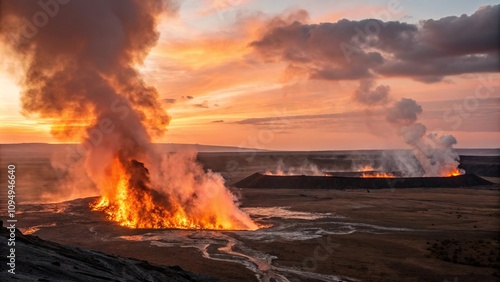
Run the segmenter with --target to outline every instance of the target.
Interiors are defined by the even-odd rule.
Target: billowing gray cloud
[[[372,19],[353,21],[344,19],[334,23],[306,24],[298,21],[288,22],[283,19],[276,24],[271,25],[262,37],[250,44],[266,61],[287,61],[292,68],[304,70],[314,79],[340,80],[372,78],[376,76],[402,76],[429,83],[439,81],[445,76],[467,73],[490,72],[499,71],[500,5],[482,7],[470,16],[464,15],[447,17],[436,20],[431,19],[423,21],[418,25],[394,21],[388,22]]]
[[[402,98],[401,100],[395,103],[391,107],[387,109],[387,116],[386,118],[388,122],[397,126],[407,126],[412,124],[416,122],[418,118],[418,115],[422,113],[423,109],[415,100],[406,98]]]

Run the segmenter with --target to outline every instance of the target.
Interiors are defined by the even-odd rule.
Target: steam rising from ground
[[[277,163],[276,168],[272,171],[267,171],[263,174],[270,175],[282,176],[293,175],[305,175],[320,176],[324,176],[325,174],[316,164],[305,161],[302,165],[298,166],[294,166],[286,165],[281,158]]]
[[[423,111],[422,107],[413,99],[403,98],[401,100],[394,102],[386,108],[386,121],[396,128],[398,135],[402,137],[405,143],[411,147],[416,158],[420,166],[413,165],[410,160],[399,157],[394,158],[398,166],[398,170],[404,172],[409,176],[422,176],[419,171],[423,169],[423,176],[447,176],[458,175],[466,172],[458,169],[459,162],[459,157],[452,147],[458,142],[453,135],[440,135],[436,133],[427,133],[427,127],[423,124],[418,122],[418,117]],[[359,85],[354,94],[354,99],[360,103],[370,107],[378,104],[385,105],[389,102],[389,86],[384,85],[380,85],[375,88],[375,82],[372,80],[361,80]]]
[[[465,173],[458,170],[459,160],[458,154],[454,151],[453,146],[458,142],[453,135],[439,135],[435,133],[431,133],[427,134],[427,127],[423,124],[417,122],[418,116],[423,111],[421,106],[417,104],[415,100],[404,98],[393,104],[388,110],[386,118],[388,122],[396,127],[400,136],[404,139],[405,143],[411,146],[416,157],[424,170],[424,176],[447,176]]]
[[[232,195],[224,186],[223,179],[218,175],[210,172],[206,173],[196,164],[192,156],[176,155],[158,156],[151,145],[152,138],[164,135],[170,119],[162,107],[156,89],[146,84],[137,69],[160,36],[156,27],[162,13],[175,13],[175,4],[167,1],[117,0],[54,1],[1,1],[0,40],[24,67],[25,73],[20,83],[23,88],[21,99],[24,115],[36,114],[52,123],[51,133],[62,140],[78,140],[83,144],[74,152],[68,153],[66,159],[68,167],[82,159],[87,173],[96,184],[103,196],[98,207],[108,213],[109,217],[131,227],[166,227],[232,229],[255,229],[255,225],[248,216],[239,210]]]

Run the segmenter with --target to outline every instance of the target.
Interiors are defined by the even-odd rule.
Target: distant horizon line
[[[215,147],[222,148],[228,148],[244,150],[251,151],[265,151],[269,152],[273,151],[282,152],[314,152],[325,151],[363,151],[404,150],[411,150],[411,148],[363,148],[341,149],[311,149],[313,150],[295,149],[290,150],[288,149],[272,149],[258,148],[242,147],[231,145],[214,145],[210,144],[190,143],[159,143],[153,142],[150,144],[163,145],[170,145],[193,146]],[[70,142],[72,143],[57,143],[35,142],[21,142],[17,143],[0,143],[0,145],[77,145],[81,143]],[[453,149],[457,150],[500,150],[500,147],[459,147]]]

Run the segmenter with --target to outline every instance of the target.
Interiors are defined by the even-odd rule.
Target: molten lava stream
[[[258,228],[248,217],[249,222],[240,222],[230,214],[219,213],[213,210],[202,213],[191,206],[191,212],[187,211],[181,203],[173,197],[159,192],[150,188],[148,171],[141,163],[134,160],[122,162],[120,159],[116,158],[110,168],[107,177],[103,182],[105,192],[96,203],[91,204],[91,210],[104,212],[109,220],[117,222],[122,226],[133,228],[167,228],[190,229],[235,230],[249,229],[254,230]]]
[[[386,173],[380,172],[382,173],[364,173],[360,176],[363,178],[395,178],[394,174]]]

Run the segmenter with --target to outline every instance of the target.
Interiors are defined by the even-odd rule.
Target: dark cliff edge
[[[491,185],[494,184],[474,174],[467,174],[450,177],[421,177],[399,178],[370,178],[348,177],[324,176],[307,176],[303,175],[281,176],[266,175],[261,173],[254,173],[248,177],[232,185],[238,188],[259,188],[282,189],[373,189],[396,188],[452,188]]]
[[[9,223],[5,223],[6,228],[2,225],[0,232],[1,241],[0,246],[0,253],[3,259],[0,276],[0,281],[80,281],[84,282],[103,281],[209,281],[221,281],[215,278],[185,271],[178,266],[164,266],[151,264],[145,261],[124,258],[70,246],[63,245],[43,240],[36,236],[23,235],[19,230],[15,229],[15,246],[9,246],[9,239],[14,237],[11,233],[14,229],[8,229]],[[15,248],[15,269],[13,274],[8,271],[13,265],[9,265],[12,256],[10,248]]]

